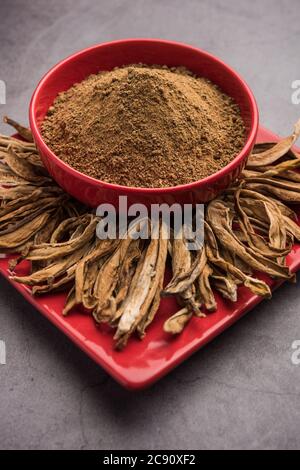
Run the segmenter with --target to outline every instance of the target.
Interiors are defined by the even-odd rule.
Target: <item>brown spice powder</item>
[[[95,178],[108,182],[127,186],[144,187],[165,187],[194,182],[218,171],[232,160],[243,147],[245,136],[245,130],[238,106],[215,85],[206,79],[196,77],[184,68],[172,68],[137,64],[90,76],[67,91],[59,94],[49,111],[42,125],[42,133],[45,141],[58,157],[77,170]]]

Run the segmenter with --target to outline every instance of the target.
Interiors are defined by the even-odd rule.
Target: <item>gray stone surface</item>
[[[139,393],[130,393],[123,390],[42,317],[5,281],[0,278],[0,339],[7,343],[7,365],[0,365],[0,448],[21,449],[91,448],[96,449],[185,449],[300,448],[300,367],[291,364],[291,343],[300,337],[300,293],[297,285],[285,285],[275,293],[273,299],[260,305],[230,329],[149,390]],[[25,122],[30,97],[39,78],[56,62],[67,55],[88,45],[123,37],[157,37],[183,41],[203,48],[221,57],[239,71],[252,88],[257,99],[262,123],[277,133],[287,133],[300,113],[300,107],[291,104],[291,81],[300,78],[299,41],[300,35],[299,0],[206,1],[152,0],[126,1],[116,0],[104,1],[38,0],[32,1],[0,0],[0,78],[7,82],[7,105],[0,105],[0,111]],[[1,125],[1,131],[8,131]]]

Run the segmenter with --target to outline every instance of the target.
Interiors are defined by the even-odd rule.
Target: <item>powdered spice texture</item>
[[[243,147],[245,138],[245,130],[239,109],[235,102],[207,79],[195,77],[192,73],[183,68],[172,68],[137,64],[90,76],[67,91],[60,93],[49,110],[42,126],[42,133],[45,141],[59,158],[77,170],[90,176],[108,182],[127,186],[144,187],[163,187],[180,185],[196,181],[214,173],[229,163]]]

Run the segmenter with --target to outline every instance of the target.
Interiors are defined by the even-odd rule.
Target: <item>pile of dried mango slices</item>
[[[11,275],[15,281],[31,286],[33,295],[65,289],[68,293],[63,313],[67,315],[75,306],[83,306],[98,323],[107,323],[115,329],[115,346],[121,350],[135,331],[141,339],[155,316],[162,296],[175,295],[181,309],[164,322],[164,330],[172,335],[180,333],[193,315],[202,317],[217,309],[214,291],[233,302],[237,301],[239,285],[244,285],[257,295],[271,297],[269,285],[255,276],[255,272],[262,272],[275,279],[295,279],[285,262],[295,240],[300,241],[300,228],[291,205],[300,203],[300,155],[291,149],[300,134],[300,121],[295,125],[293,134],[277,143],[261,143],[256,145],[239,180],[219,197],[208,204],[205,211],[205,242],[198,250],[190,251],[185,236],[167,239],[164,225],[160,221],[158,237],[141,240],[131,235],[120,240],[99,240],[96,235],[96,228],[99,218],[91,211],[65,193],[51,178],[40,161],[30,130],[5,117],[5,122],[15,127],[23,141],[0,134],[0,252],[19,254],[10,261]],[[25,276],[15,275],[16,266],[24,259],[31,261],[31,272]],[[170,257],[173,276],[168,284],[164,285],[165,266]]]

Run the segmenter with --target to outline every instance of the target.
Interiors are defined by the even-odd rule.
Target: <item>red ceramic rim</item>
[[[69,56],[61,61],[49,70],[43,77],[35,90],[31,99],[29,110],[29,117],[30,125],[33,135],[38,147],[55,161],[56,165],[80,179],[87,182],[97,184],[101,183],[104,187],[116,190],[125,189],[129,192],[134,193],[141,192],[150,194],[153,193],[173,193],[177,191],[193,189],[210,183],[214,183],[235,169],[239,164],[251,150],[254,143],[258,128],[258,110],[255,98],[250,88],[237,72],[217,57],[201,49],[180,42],[156,39],[133,38],[135,39],[124,39],[103,43],[89,47]],[[208,58],[218,62],[239,81],[241,87],[250,100],[251,105],[249,110],[251,120],[250,131],[244,146],[239,154],[227,165],[215,173],[207,177],[188,184],[174,186],[162,188],[150,188],[125,186],[106,182],[89,176],[76,170],[58,158],[46,144],[43,139],[37,124],[34,111],[38,93],[50,76],[58,69],[68,62],[73,60],[78,57],[86,54],[86,52],[113,44],[123,44],[127,42],[143,42],[148,43],[157,43],[174,45],[197,52],[200,52]]]

